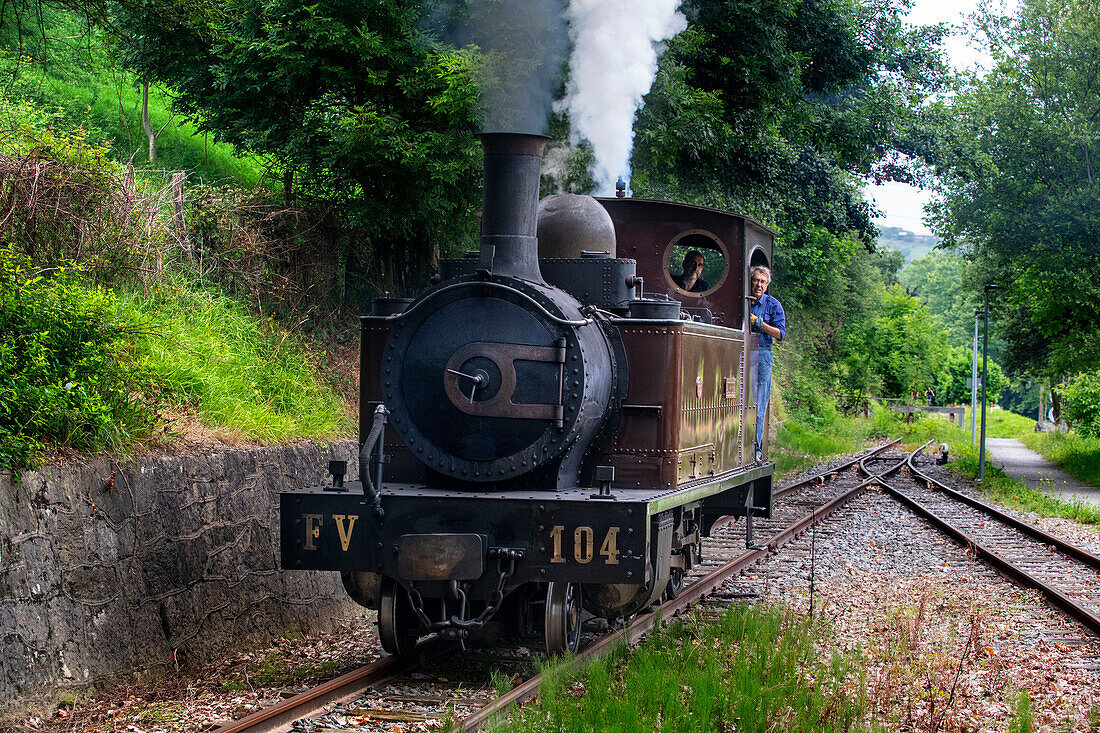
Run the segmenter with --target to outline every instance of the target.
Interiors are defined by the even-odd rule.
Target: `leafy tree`
[[[933,141],[922,100],[944,82],[943,69],[937,45],[943,29],[904,27],[899,6],[890,3],[826,0],[692,0],[684,5],[690,28],[672,41],[636,125],[633,189],[644,194],[684,200],[752,214],[780,231],[775,260],[786,299],[815,307],[821,283],[845,269],[852,239],[870,249],[875,235],[868,207],[863,200],[858,179],[913,180],[913,170],[900,162],[908,156],[926,156]]]
[[[1100,327],[1094,305],[1100,301],[1100,194],[1095,160],[1100,129],[1100,15],[1096,1],[1023,0],[1015,17],[985,14],[982,27],[995,64],[986,76],[967,76],[945,107],[950,120],[937,169],[942,182],[935,212],[936,226],[950,244],[966,243],[981,277],[1004,288],[993,300],[1000,334],[1006,341],[1005,366],[1012,371],[1054,380],[1058,375],[1100,367]]]
[[[972,355],[970,347],[955,347],[948,348],[944,363],[937,380],[935,388],[937,403],[942,405],[957,404],[969,404],[971,400],[971,388],[966,384],[972,373]],[[988,374],[986,386],[987,399],[991,403],[997,402],[1002,392],[1008,388],[1009,381],[999,366],[991,360],[988,364]]]
[[[266,157],[281,174],[287,197],[303,196],[329,205],[360,246],[368,239],[375,257],[400,270],[422,267],[439,247],[469,235],[477,198],[480,157],[472,134],[478,118],[476,86],[472,77],[479,57],[472,51],[445,49],[417,29],[422,3],[405,0],[369,3],[342,0],[309,5],[283,0],[234,0],[228,4],[131,0],[116,7],[114,20],[127,63],[140,78],[158,82],[174,90],[177,110],[198,121],[200,129],[249,152]]]
[[[1026,378],[1012,381],[1001,393],[998,398],[999,404],[1005,409],[1023,416],[1033,418],[1037,417],[1039,410],[1039,384],[1035,379]],[[1050,407],[1048,398],[1046,407]]]
[[[1063,405],[1067,416],[1079,433],[1089,437],[1100,437],[1100,372],[1094,371],[1079,375],[1068,384],[1058,389],[1063,399]]]
[[[869,368],[881,376],[882,390],[881,397],[907,397],[913,392],[923,393],[926,388],[936,383],[946,355],[946,349],[940,334],[939,323],[920,302],[908,296],[899,285],[882,289],[881,310],[866,328],[865,334]]]
[[[965,259],[956,254],[941,250],[934,250],[927,255],[910,263],[899,275],[899,280],[910,293],[920,298],[934,315],[942,320],[946,339],[954,346],[971,346],[973,337],[975,297],[963,287]]]

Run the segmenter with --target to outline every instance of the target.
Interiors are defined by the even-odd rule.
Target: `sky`
[[[932,234],[922,221],[922,208],[930,198],[930,193],[904,184],[891,183],[880,186],[866,186],[864,196],[885,214],[875,219],[877,225],[899,227],[917,234]],[[978,0],[916,0],[906,19],[910,24],[923,25],[946,22],[956,25],[963,25],[967,17],[978,7]],[[966,36],[960,33],[945,40],[945,47],[953,65],[959,68],[971,68],[983,62],[982,55],[969,46]]]

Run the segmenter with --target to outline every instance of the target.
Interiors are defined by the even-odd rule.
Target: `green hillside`
[[[876,240],[879,249],[888,249],[902,253],[905,257],[905,264],[923,257],[930,253],[941,241],[938,237],[931,235],[919,235],[899,227],[879,226],[879,234]]]
[[[131,161],[136,168],[190,171],[194,180],[252,187],[261,181],[264,169],[261,161],[237,156],[231,146],[218,143],[207,134],[197,132],[194,125],[172,114],[169,96],[155,86],[149,89],[148,109],[151,127],[157,134],[155,163],[149,163],[149,148],[142,122],[142,90],[140,81],[119,66],[108,37],[74,13],[51,5],[40,5],[41,13],[14,23],[10,17],[0,24],[0,78],[7,80],[0,91],[0,124],[11,126],[27,113],[28,106],[36,111],[36,122],[47,123],[60,129],[83,128],[90,143],[107,146],[112,157],[121,162]]]
[[[327,346],[303,340],[300,330],[314,306],[304,301],[284,256],[288,237],[308,252],[310,241],[299,232],[313,223],[303,211],[279,218],[285,206],[263,184],[261,161],[235,156],[231,146],[215,143],[172,114],[167,96],[155,88],[149,92],[148,111],[157,137],[157,160],[151,164],[141,118],[142,86],[118,66],[107,38],[70,12],[42,4],[40,14],[0,23],[0,74],[8,80],[0,90],[0,206],[5,212],[5,227],[0,232],[0,471],[35,465],[43,451],[66,447],[87,452],[128,452],[152,443],[279,442],[350,434],[348,408],[335,389],[348,389],[336,372],[321,376]],[[177,169],[189,172],[183,203],[188,239],[177,228],[167,179]],[[264,313],[285,312],[284,301],[299,306],[293,321],[279,322]],[[309,282],[327,282],[311,272]]]

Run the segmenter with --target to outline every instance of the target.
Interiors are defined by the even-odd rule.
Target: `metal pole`
[[[988,306],[988,292],[1000,286],[986,284],[983,289],[983,343],[982,347],[983,361],[981,377],[982,383],[981,425],[980,438],[979,473],[978,482],[984,480],[986,435],[987,368],[988,330],[989,311]]]
[[[978,369],[977,365],[978,351],[978,336],[980,311],[975,310],[975,323],[972,353],[971,398],[970,423],[972,436],[972,444],[977,443],[977,415],[976,417],[977,405]]]

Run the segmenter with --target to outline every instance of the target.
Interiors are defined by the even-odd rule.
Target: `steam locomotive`
[[[680,591],[685,573],[701,559],[701,540],[722,516],[746,517],[749,544],[753,516],[771,516],[773,463],[755,460],[754,338],[747,327],[748,269],[771,261],[773,232],[742,215],[664,201],[560,195],[538,199],[543,136],[491,132],[480,136],[484,151],[484,198],[480,250],[442,263],[432,286],[414,299],[379,298],[361,321],[360,439],[359,481],[343,481],[344,465],[331,463],[332,484],[281,493],[281,558],[284,569],[338,570],[352,599],[376,611],[384,650],[406,656],[427,633],[472,644],[501,631],[542,640],[550,654],[577,650],[584,614],[618,621]],[[689,292],[677,284],[680,261],[689,253],[707,260],[707,290]]]

